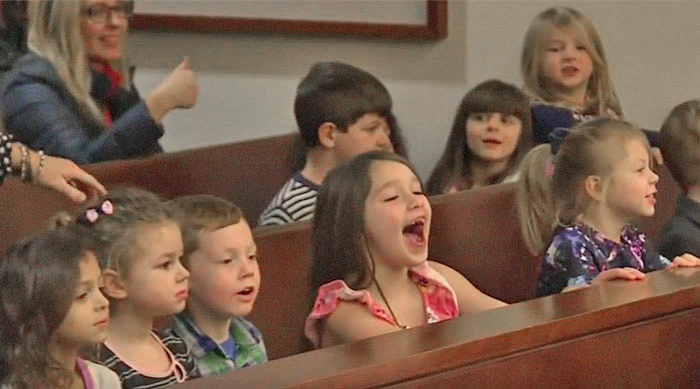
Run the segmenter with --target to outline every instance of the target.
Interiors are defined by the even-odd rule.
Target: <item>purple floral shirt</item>
[[[632,226],[625,226],[621,232],[620,243],[614,242],[585,224],[577,224],[563,229],[555,236],[542,261],[538,280],[537,293],[539,297],[561,292],[565,287],[590,283],[600,272],[613,268],[632,267],[644,272],[654,271],[670,266],[671,262],[653,250],[646,242],[645,235]]]

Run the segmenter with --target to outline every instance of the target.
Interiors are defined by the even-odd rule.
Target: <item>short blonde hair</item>
[[[188,266],[189,262],[189,256],[200,247],[199,237],[201,232],[206,231],[214,231],[235,224],[244,219],[242,212],[239,207],[229,201],[222,198],[211,195],[199,194],[201,195],[189,195],[176,198],[168,202],[174,209],[176,218],[180,225],[182,233],[184,251],[183,260],[183,264]]]
[[[547,102],[556,103],[560,100],[552,91],[548,90],[543,79],[544,57],[546,53],[548,38],[554,28],[564,29],[573,33],[576,38],[586,49],[593,63],[593,71],[589,81],[586,102],[586,110],[601,116],[608,116],[610,110],[618,117],[623,117],[622,110],[611,79],[609,73],[608,66],[601,39],[592,23],[587,17],[576,10],[566,7],[552,7],[538,14],[532,22],[526,33],[521,54],[521,73],[525,83],[524,88],[528,93]]]
[[[673,109],[663,124],[660,131],[662,152],[667,165],[674,178],[686,193],[690,187],[700,186],[700,99],[695,99],[680,104]]]

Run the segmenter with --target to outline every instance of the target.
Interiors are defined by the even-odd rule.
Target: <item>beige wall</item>
[[[396,114],[407,138],[411,158],[425,179],[443,148],[457,105],[467,89],[489,78],[498,78],[521,85],[518,69],[522,38],[529,23],[536,13],[554,4],[564,4],[578,9],[591,18],[602,36],[609,60],[613,79],[628,119],[647,128],[658,128],[669,109],[681,101],[700,96],[700,1],[626,1],[622,2],[484,1],[467,2],[451,0],[449,7],[449,36],[441,42],[413,42],[259,34],[208,34],[133,32],[130,37],[130,54],[137,67],[136,82],[142,93],[146,93],[187,54],[198,73],[201,87],[199,104],[193,109],[170,114],[165,121],[167,131],[162,142],[167,151],[171,151],[295,131],[292,107],[296,85],[314,61],[341,60],[370,71],[385,83],[394,99]]]

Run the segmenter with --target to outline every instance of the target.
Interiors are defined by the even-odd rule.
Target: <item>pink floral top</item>
[[[397,326],[390,313],[382,306],[376,303],[369,291],[365,290],[353,290],[342,280],[335,280],[320,286],[312,311],[307,317],[305,325],[305,335],[313,344],[317,348],[321,347],[321,335],[319,329],[321,322],[335,311],[341,301],[354,301],[363,304],[374,316],[391,324]],[[422,296],[426,314],[426,323],[430,324],[454,318],[460,315],[456,294],[445,278],[430,267],[427,261],[420,265],[409,269],[410,278],[418,285]]]

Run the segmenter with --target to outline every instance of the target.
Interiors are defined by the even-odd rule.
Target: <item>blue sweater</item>
[[[80,164],[148,155],[163,151],[158,142],[164,129],[153,121],[144,102],[140,98],[133,85],[130,90],[120,89],[114,96],[104,97],[110,83],[106,76],[93,71],[93,86],[91,94],[101,107],[108,106],[114,120],[110,128],[105,128],[104,124],[96,122],[89,114],[83,113],[74,98],[69,94],[51,63],[42,57],[30,53],[21,58],[7,77],[2,92],[2,104],[7,122],[7,130],[14,135],[16,140],[26,144],[32,149],[41,150],[50,155],[68,158]]]

